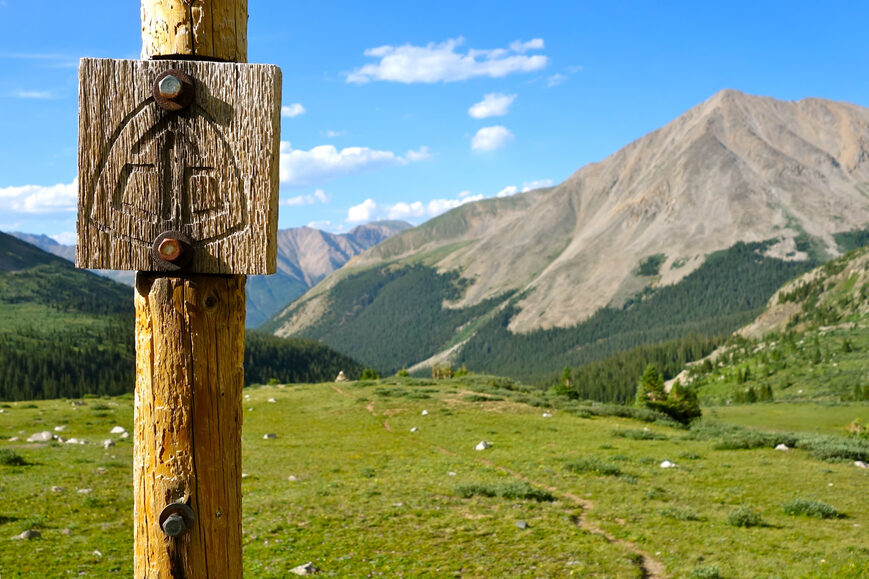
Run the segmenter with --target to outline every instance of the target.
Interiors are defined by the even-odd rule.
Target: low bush
[[[574,460],[565,464],[565,467],[568,471],[576,473],[588,473],[606,476],[613,476],[617,477],[623,474],[620,468],[616,465],[610,464],[595,458],[587,458]]]
[[[732,526],[739,527],[754,527],[761,526],[764,524],[762,519],[756,511],[748,507],[742,506],[730,512],[727,519],[727,523]]]
[[[835,508],[828,504],[818,501],[798,498],[783,504],[782,507],[785,514],[792,516],[804,516],[825,519],[840,518],[842,515]]]
[[[708,566],[698,567],[692,570],[691,574],[689,575],[689,579],[723,579],[719,567],[712,565],[714,566]]]
[[[0,449],[0,465],[9,466],[25,466],[29,464],[24,458],[12,449]]]
[[[555,500],[555,496],[545,490],[536,488],[529,484],[524,482],[509,482],[511,483],[490,484],[472,483],[456,485],[455,489],[455,493],[464,498],[470,498],[475,496],[496,497],[514,500],[518,499],[523,500],[533,500],[539,502],[551,502]]]
[[[670,439],[666,435],[648,430],[632,429],[620,429],[611,432],[612,436],[620,438],[623,438],[635,440],[666,440]]]
[[[680,521],[702,521],[706,519],[690,508],[668,507],[659,511],[661,515],[667,518]]]

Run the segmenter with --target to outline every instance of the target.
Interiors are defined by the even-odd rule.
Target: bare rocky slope
[[[841,253],[833,234],[865,227],[869,221],[869,108],[812,98],[791,102],[723,90],[660,129],[638,139],[602,161],[585,166],[556,187],[466,205],[394,237],[350,261],[340,274],[331,276],[266,325],[280,335],[300,333],[317,324],[329,306],[331,291],[351,274],[393,263],[426,263],[441,272],[458,272],[463,281],[461,295],[445,304],[453,308],[467,308],[508,295],[519,296],[508,326],[512,333],[572,327],[605,306],[620,307],[645,289],[675,285],[703,265],[709,255],[740,242],[770,241],[764,254],[781,259],[821,261]],[[640,264],[652,257],[662,260],[652,275],[641,275]]]

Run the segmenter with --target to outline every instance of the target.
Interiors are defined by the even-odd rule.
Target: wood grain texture
[[[134,445],[135,578],[241,578],[241,445],[245,292],[245,276],[194,276],[182,278],[160,277],[156,274],[138,273],[136,284],[136,350],[137,372],[135,402]],[[166,537],[159,525],[158,516],[167,503],[184,502],[192,507],[197,516],[192,530],[177,538]]]
[[[247,62],[247,0],[142,0],[141,9],[142,33],[142,59],[178,55],[184,55],[235,62]]]
[[[150,253],[153,240],[164,231],[180,231],[193,240],[194,257],[186,273],[270,274],[275,272],[279,177],[281,73],[276,66],[192,61],[147,61],[83,59],[80,66],[79,115],[79,212],[76,264],[83,268],[150,271],[161,269]],[[151,89],[155,78],[168,69],[179,69],[194,78],[196,95],[194,103],[180,112],[168,112],[157,106]]]

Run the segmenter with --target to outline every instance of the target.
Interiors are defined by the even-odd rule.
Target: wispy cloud
[[[532,50],[543,50],[544,44],[543,39],[534,39],[525,42],[515,41],[507,48],[479,50],[469,48],[465,53],[457,50],[464,42],[461,37],[438,43],[430,43],[425,46],[404,45],[400,46],[386,45],[366,50],[365,55],[379,60],[358,68],[347,75],[347,83],[363,84],[374,81],[385,81],[405,83],[425,83],[452,82],[481,77],[501,78],[511,74],[532,72],[544,68],[548,63],[548,57],[539,54],[531,55],[525,54]]]
[[[347,130],[326,130],[321,134],[326,138],[334,138],[343,136],[347,135]]]
[[[293,103],[286,106],[281,106],[281,117],[293,118],[305,114],[306,110],[304,106],[300,103]]]
[[[506,127],[499,125],[480,128],[472,139],[471,144],[472,150],[483,152],[496,150],[505,146],[516,138]]]
[[[34,100],[50,100],[56,98],[50,91],[28,90],[18,90],[7,94],[15,98]]]
[[[20,53],[0,52],[0,59],[13,60],[23,60],[38,61],[42,66],[50,68],[76,68],[79,64],[79,58],[73,55],[57,53]]]
[[[280,168],[281,182],[291,186],[318,185],[342,176],[354,174],[389,166],[400,166],[428,159],[430,155],[427,148],[423,147],[415,151],[408,151],[403,157],[391,151],[376,150],[366,147],[348,147],[340,150],[332,145],[321,145],[308,150],[293,149],[289,142],[283,141],[280,147]]]
[[[37,214],[60,213],[77,211],[77,179],[70,184],[58,184],[51,186],[29,185],[0,188],[0,212],[4,213]]]
[[[313,205],[318,203],[322,204],[326,204],[331,201],[331,197],[322,189],[316,189],[313,194],[305,195],[301,195],[281,200],[279,204],[287,206],[296,206]]]
[[[478,119],[482,119],[497,116],[504,116],[509,113],[509,108],[518,96],[515,94],[489,93],[484,96],[483,100],[471,106],[468,111],[469,115],[473,118]]]

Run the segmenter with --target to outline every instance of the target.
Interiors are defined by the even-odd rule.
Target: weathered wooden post
[[[277,66],[244,64],[247,54],[247,0],[142,0],[142,61],[83,59],[80,66],[79,195],[77,267],[138,270],[135,293],[137,364],[134,450],[135,578],[241,578],[241,444],[245,298],[245,275],[275,272],[281,76]]]

